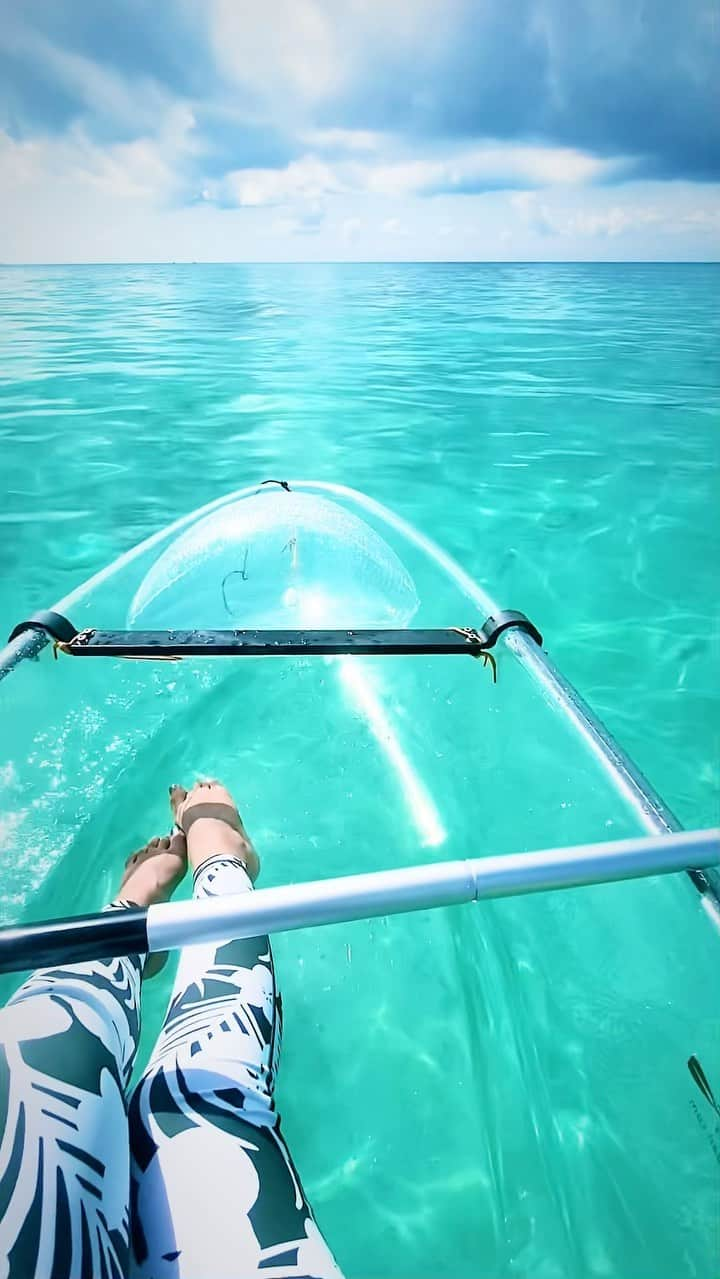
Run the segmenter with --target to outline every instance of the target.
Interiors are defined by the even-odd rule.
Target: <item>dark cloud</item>
[[[324,123],[359,127],[390,128],[424,138],[452,139],[484,137],[585,148],[601,155],[628,155],[636,160],[636,175],[707,180],[720,178],[720,31],[716,5],[702,0],[524,0],[488,5],[472,0],[457,6],[447,2],[448,20],[413,49],[411,61],[396,45],[374,55],[371,83],[354,82],[341,102],[324,104]]]
[[[562,91],[555,102],[551,96],[545,106],[544,126],[579,145],[601,152],[613,150],[636,156],[645,175],[707,179],[720,177],[720,117],[717,8],[699,0],[633,0],[620,6],[603,0],[599,3],[584,2],[571,6],[556,4],[549,28],[549,66]]]
[[[32,57],[18,52],[12,53],[0,49],[0,126],[13,137],[22,139],[37,131],[55,133],[61,132],[77,118],[81,109],[76,95],[63,86],[50,81]]]
[[[163,3],[150,3],[146,0],[66,0],[0,0],[1,44],[14,48],[29,33],[35,33],[53,45],[132,77],[148,76],[182,95],[207,85],[214,72],[214,63],[206,43],[202,8],[167,0]]]
[[[241,166],[250,168],[283,167],[298,154],[298,145],[286,135],[268,126],[244,121],[239,110],[230,111],[211,105],[195,108],[195,117],[198,134],[204,139],[201,167],[204,174],[210,178],[218,178],[233,169]]]
[[[153,5],[144,0],[79,0],[64,4],[53,0],[25,0],[21,7],[14,0],[0,0],[0,126],[19,139],[38,133],[57,135],[77,122],[94,142],[123,142],[154,130],[162,103],[182,99],[192,106],[198,150],[183,159],[188,199],[193,198],[199,178],[214,179],[237,167],[283,166],[297,153],[297,145],[270,124],[258,124],[255,97],[235,86],[231,93],[221,79],[209,45],[206,16],[201,7],[172,0]],[[92,91],[77,59],[117,79],[126,89],[130,108]]]
[[[35,130],[55,135],[79,120],[92,138],[122,142],[138,134],[137,122],[130,113],[126,118],[99,100],[93,101],[83,80],[81,59],[125,81],[131,94],[136,87],[140,95],[153,86],[158,96],[184,96],[207,93],[217,77],[200,10],[168,0],[162,5],[140,0],[79,0],[70,4],[49,0],[0,0],[0,125],[19,138]]]
[[[334,33],[334,43],[343,53],[343,86],[309,106],[269,57],[267,88],[260,104],[257,74],[254,91],[231,82],[220,73],[209,36],[210,6],[181,0],[0,0],[0,125],[19,137],[35,131],[59,132],[76,120],[95,139],[122,140],[138,134],[138,120],[91,98],[61,59],[43,58],[43,48],[64,51],[114,73],[148,98],[148,84],[169,98],[182,98],[193,105],[203,157],[197,160],[211,178],[238,166],[281,166],[308,148],[300,135],[310,127],[366,129],[390,133],[409,151],[487,139],[578,147],[600,156],[628,156],[633,163],[622,175],[703,180],[720,179],[719,27],[715,0],[477,0],[437,0],[436,5],[403,1],[346,7],[337,0],[315,0]],[[428,17],[426,25],[412,20],[417,12]]]

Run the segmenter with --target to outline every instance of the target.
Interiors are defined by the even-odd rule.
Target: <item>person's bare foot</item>
[[[211,856],[222,855],[237,858],[245,866],[252,881],[257,878],[260,868],[259,858],[245,829],[232,796],[222,784],[214,781],[197,781],[190,791],[178,785],[170,786],[170,801],[174,819],[180,829],[186,833],[188,862],[195,869]]]
[[[122,879],[116,898],[131,902],[142,907],[167,901],[186,873],[188,861],[185,833],[179,832],[171,836],[155,837],[148,844],[131,855],[126,862]]]

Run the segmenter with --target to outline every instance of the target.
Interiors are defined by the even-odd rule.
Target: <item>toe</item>
[[[177,832],[169,837],[168,844],[168,850],[175,855],[182,857],[186,857],[187,853],[186,840],[185,834],[181,832]]]
[[[174,784],[169,787],[170,804],[174,817],[177,813],[177,811],[187,797],[188,792],[185,788],[178,784]]]

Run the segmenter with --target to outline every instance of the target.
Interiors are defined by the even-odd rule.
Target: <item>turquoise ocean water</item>
[[[524,609],[542,628],[549,651],[688,826],[717,822],[720,787],[718,712],[720,525],[719,267],[660,265],[368,265],[364,266],[140,266],[0,270],[0,630],[57,599],[141,539],[199,504],[270,476],[336,481],[367,492],[431,535],[502,605]],[[497,905],[475,923],[459,911],[280,939],[277,951],[287,974],[286,1128],[322,1223],[349,1275],[518,1276],[711,1277],[713,1186],[706,1170],[693,1182],[695,1127],[686,1127],[685,1057],[718,1035],[682,997],[712,990],[712,962],[683,966],[697,948],[694,915],[676,927],[674,889],[665,883]],[[570,737],[508,669],[497,688],[475,681],[472,702],[452,681],[440,697],[431,671],[387,676],[405,746],[429,776],[445,777],[446,855],[397,814],[381,756],[362,746],[319,675],[298,672],[295,718],[277,713],[289,696],[285,673],[199,686],[194,673],[81,672],[45,660],[12,676],[0,690],[1,894],[6,916],[67,913],[100,905],[125,848],[163,827],[162,787],[200,767],[235,786],[274,883],[462,853],[457,840],[487,836],[493,852],[628,832],[635,827],[585,768]],[[428,691],[429,728],[402,715]],[[156,1023],[168,986],[148,991],[148,1028]],[[671,932],[680,957],[654,968]],[[504,730],[523,724],[520,751]],[[76,812],[79,834],[62,843]],[[651,899],[658,923],[645,928]]]
[[[684,822],[704,823],[717,814],[719,787],[717,686],[720,428],[720,267],[713,265],[506,265],[251,266],[15,268],[1,272],[0,385],[0,625],[4,631],[29,609],[44,606],[178,513],[275,472],[348,483],[384,501],[428,531],[499,599],[536,617],[556,659],[610,724]]]

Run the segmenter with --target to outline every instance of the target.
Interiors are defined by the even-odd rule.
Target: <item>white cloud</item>
[[[382,165],[361,171],[357,169],[358,184],[363,185],[371,192],[394,197],[404,196],[411,193],[418,194],[436,185],[442,178],[445,169],[442,163],[423,160],[415,160]]]
[[[252,168],[233,170],[218,182],[205,184],[208,198],[242,207],[274,206],[295,200],[315,200],[348,192],[389,197],[394,199],[445,192],[470,192],[516,185],[521,182],[533,184],[577,184],[612,172],[619,162],[612,160],[600,160],[580,152],[542,147],[526,148],[503,147],[493,144],[458,153],[447,159],[416,158],[378,165],[354,157],[331,161],[309,153],[281,168]]]
[[[616,174],[624,162],[620,158],[602,159],[574,149],[538,146],[528,147],[494,144],[486,144],[439,159],[416,159],[381,165],[367,170],[366,183],[369,190],[388,195],[425,194],[441,190],[448,192],[507,186],[530,185],[580,184]]]
[[[444,31],[463,2],[458,0],[430,0],[302,0],[205,0],[210,41],[220,68],[233,83],[258,95],[260,100],[273,103],[274,111],[295,120],[306,111],[311,126],[311,107],[352,90],[368,92],[368,68],[401,57],[416,67],[433,60],[435,50],[428,40],[428,31],[440,23]]]
[[[360,218],[356,217],[351,217],[343,220],[341,227],[341,238],[345,244],[352,244],[356,242],[362,230],[362,223]]]
[[[691,230],[713,232],[720,232],[720,207],[679,209],[636,201],[622,204],[617,202],[607,207],[584,206],[579,208],[553,207],[536,191],[516,192],[510,198],[510,205],[520,216],[523,222],[539,234],[571,238],[614,238],[651,229],[662,235],[680,235]]]
[[[311,154],[288,164],[285,168],[269,169],[242,169],[227,173],[221,183],[209,188],[210,192],[215,190],[216,196],[243,207],[273,206],[300,199],[316,201],[324,196],[342,191],[342,183],[333,168]]]
[[[253,89],[264,100],[276,95],[279,85],[283,87],[288,107],[295,105],[298,97],[309,103],[318,101],[338,90],[343,82],[347,49],[337,25],[315,0],[274,0],[263,4],[245,0],[211,0],[208,7],[211,40],[219,66],[233,81]]]
[[[195,121],[192,111],[182,103],[169,108],[157,123],[154,135],[140,136],[132,141],[101,145],[91,140],[80,126],[74,126],[60,139],[38,138],[32,141],[18,141],[0,131],[0,159],[4,187],[42,188],[46,199],[52,199],[53,188],[64,185],[98,188],[120,199],[152,198],[160,201],[168,198],[182,187],[182,159],[195,153],[196,145],[193,135]]]

